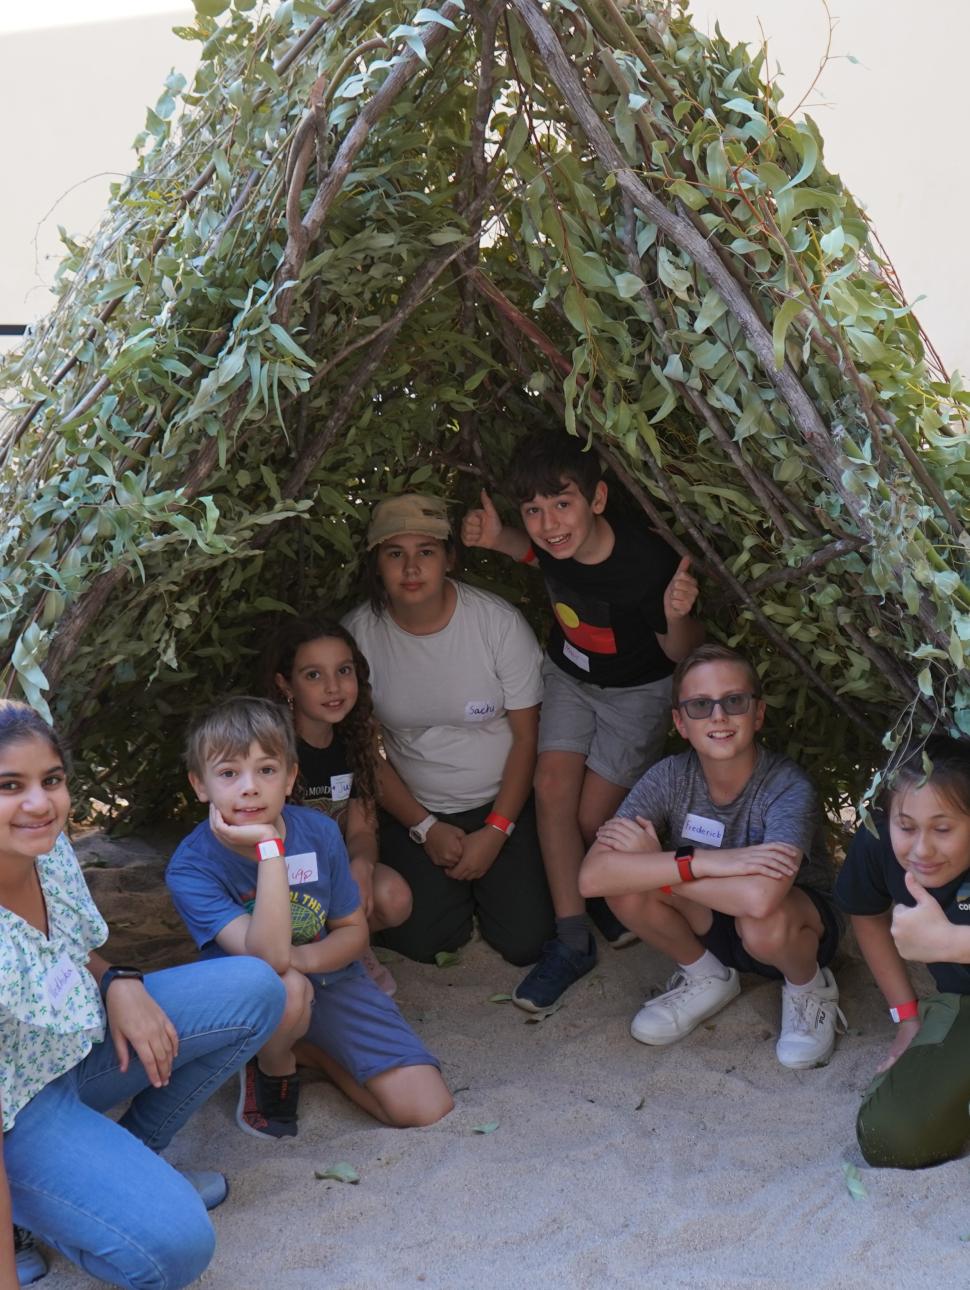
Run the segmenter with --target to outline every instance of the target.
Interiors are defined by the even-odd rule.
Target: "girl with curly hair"
[[[275,640],[267,670],[271,684],[290,707],[296,734],[300,773],[292,796],[300,803],[327,812],[340,825],[371,933],[401,925],[411,913],[411,891],[403,876],[379,862],[376,802],[380,759],[367,662],[349,632],[335,620],[294,620],[286,625]],[[373,979],[390,995],[396,988],[393,978],[368,949],[363,960]]]

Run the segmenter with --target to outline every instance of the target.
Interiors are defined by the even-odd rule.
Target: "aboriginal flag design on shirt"
[[[657,642],[657,634],[668,630],[663,609],[663,594],[679,562],[676,553],[658,535],[610,518],[615,538],[613,552],[600,564],[586,565],[571,559],[560,560],[537,548],[536,558],[545,580],[554,617],[547,648],[550,660],[573,678],[606,687],[627,687],[647,684],[670,675],[674,667]]]

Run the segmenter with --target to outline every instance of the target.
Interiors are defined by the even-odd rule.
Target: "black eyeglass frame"
[[[744,715],[750,710],[751,700],[759,700],[762,696],[753,692],[733,692],[716,698],[700,697],[679,701],[677,707],[691,720],[707,719],[712,716],[716,707],[720,707],[724,716],[737,716]],[[726,705],[729,701],[744,699],[744,706],[735,706],[729,709]],[[699,704],[701,710],[692,712],[690,708]]]

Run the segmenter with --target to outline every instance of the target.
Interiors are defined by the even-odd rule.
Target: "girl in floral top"
[[[262,1045],[279,1021],[285,993],[276,973],[257,959],[231,958],[143,975],[136,968],[111,967],[95,950],[108,937],[106,926],[90,896],[64,829],[70,806],[63,749],[51,729],[26,705],[0,700],[0,1102],[4,1144],[0,1160],[0,1217],[8,1186],[13,1220],[97,1277],[119,1286],[183,1287],[199,1276],[211,1258],[215,1238],[205,1211],[226,1198],[226,1180],[215,1172],[178,1173],[158,1155],[194,1110]],[[0,1287],[17,1284],[9,1225],[0,1225]],[[102,1113],[123,1101],[131,1104],[117,1124]]]

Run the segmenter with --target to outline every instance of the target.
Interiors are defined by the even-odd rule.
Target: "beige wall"
[[[917,312],[949,366],[970,368],[970,311],[964,306],[970,276],[962,238],[970,181],[960,142],[965,112],[963,66],[970,43],[970,5],[963,0],[924,0],[917,6],[894,0],[830,0],[838,18],[832,53],[857,57],[857,65],[836,56],[807,102],[826,139],[826,160],[867,207],[911,297],[927,295]],[[82,234],[96,225],[110,181],[97,172],[126,172],[133,162],[130,145],[171,66],[190,74],[197,46],[177,40],[169,28],[190,19],[191,6],[171,0],[168,14],[0,35],[0,88],[7,197],[0,208],[4,263],[0,281],[0,322],[27,322],[46,312],[50,299],[45,288],[57,259],[57,223]],[[792,109],[809,86],[825,49],[828,22],[822,0],[691,0],[696,22],[707,31],[718,21],[729,38],[760,42],[759,15],[770,45],[771,63],[783,66],[787,105]]]

